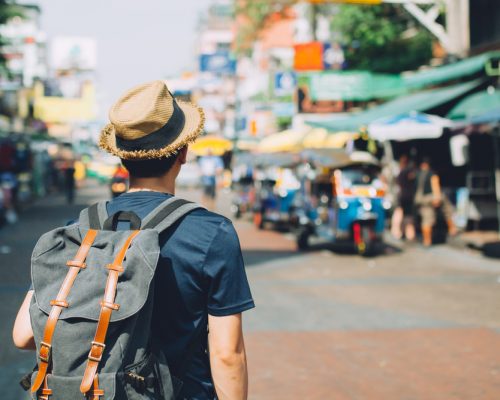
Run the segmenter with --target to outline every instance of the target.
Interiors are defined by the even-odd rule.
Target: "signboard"
[[[274,87],[274,94],[277,96],[282,96],[291,95],[295,92],[297,85],[297,77],[296,73],[291,71],[287,72],[279,72],[275,74]]]
[[[93,38],[85,37],[79,37],[65,36],[63,37],[56,37],[52,40],[50,48],[50,66],[56,70],[95,70],[97,66],[97,46],[96,42]]]
[[[323,62],[323,49],[324,51],[323,43],[319,42],[309,42],[311,43],[298,44],[294,46],[295,50],[294,65],[294,69],[297,71],[304,71],[323,70],[324,67]]]
[[[336,3],[339,4],[358,4],[373,5],[377,5],[382,4],[383,0],[308,0],[309,3],[318,4]]]
[[[382,99],[404,94],[406,89],[399,75],[381,74],[376,74],[364,71],[327,71],[323,72],[313,72],[306,74],[299,79],[303,82],[307,80],[308,84],[310,97],[313,101],[330,100],[348,100],[365,101],[373,99]]]
[[[231,57],[229,52],[218,52],[216,53],[208,54],[204,54],[200,55],[199,63],[201,72],[209,72],[217,74],[234,75],[236,72],[236,61]]]

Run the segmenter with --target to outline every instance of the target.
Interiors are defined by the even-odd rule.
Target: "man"
[[[183,368],[185,358],[190,358],[183,379],[184,383],[180,399],[246,399],[248,383],[245,350],[242,331],[242,312],[254,307],[244,268],[238,239],[230,220],[204,209],[197,209],[186,216],[171,229],[160,235],[161,254],[155,278],[156,285],[152,323],[153,339],[164,352],[173,376]],[[176,101],[161,80],[130,89],[110,110],[110,122],[101,133],[100,146],[120,158],[130,173],[130,190],[106,204],[109,216],[119,211],[131,211],[142,218],[175,193],[175,179],[186,160],[188,144],[196,139],[202,132],[204,119],[202,110],[190,104]],[[29,291],[16,319],[13,335],[16,346],[23,348],[34,348],[28,309],[33,292]],[[119,225],[118,229],[129,228]]]
[[[452,207],[450,202],[442,192],[439,176],[431,169],[430,159],[424,158],[420,165],[416,180],[416,185],[415,204],[418,208],[421,219],[421,227],[423,243],[424,247],[430,247],[432,244],[433,228],[436,222],[438,209],[442,207],[443,212],[445,216],[448,227],[448,232],[451,236],[456,234],[456,228],[452,218]]]
[[[221,173],[223,169],[223,163],[221,158],[214,155],[211,149],[208,148],[207,155],[200,157],[199,162],[201,172],[202,176],[202,181],[204,193],[204,203],[210,210],[214,210],[215,205],[217,178]]]
[[[398,194],[398,205],[393,214],[392,222],[391,226],[393,235],[398,239],[403,238],[403,231],[402,227],[404,227],[404,237],[411,242],[415,238],[414,215],[414,202],[416,187],[415,183],[416,179],[416,171],[408,156],[404,154],[400,157],[399,164],[399,173],[396,180],[399,191]]]

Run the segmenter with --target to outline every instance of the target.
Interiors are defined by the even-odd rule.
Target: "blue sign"
[[[279,72],[275,74],[275,93],[277,96],[281,96],[293,94],[296,88],[297,84],[297,77],[296,73],[289,71],[291,72]]]
[[[204,54],[200,55],[200,72],[209,72],[219,74],[230,75],[234,75],[236,72],[236,60],[232,58],[228,52],[219,52],[211,54]]]

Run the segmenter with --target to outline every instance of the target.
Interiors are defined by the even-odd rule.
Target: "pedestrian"
[[[403,231],[405,239],[412,241],[415,237],[414,215],[415,211],[415,206],[414,202],[416,190],[416,178],[417,172],[414,165],[406,154],[403,154],[399,160],[399,173],[396,180],[398,189],[397,200],[397,206],[394,211],[391,223],[392,233],[397,239],[401,239],[403,236]]]
[[[135,269],[144,280],[150,270],[156,271],[151,277],[155,290],[148,292],[148,283],[134,286],[118,279],[117,301],[122,290],[120,309],[111,302],[101,303],[101,307],[112,307],[118,313],[130,303],[144,308],[151,297],[151,312],[143,316],[151,323],[138,325],[124,332],[120,331],[127,322],[111,323],[112,333],[127,341],[131,335],[138,337],[144,332],[150,332],[148,342],[158,363],[152,378],[147,378],[140,371],[148,365],[149,361],[133,365],[133,373],[126,372],[126,382],[132,379],[133,394],[122,394],[124,389],[116,383],[115,399],[172,399],[149,389],[160,378],[164,389],[173,385],[178,379],[165,380],[167,364],[171,375],[181,379],[183,384],[176,399],[223,399],[238,400],[247,398],[247,373],[245,349],[242,331],[242,312],[254,307],[245,271],[238,237],[229,219],[187,202],[189,213],[161,232],[159,238],[159,255],[146,251],[134,254],[134,245],[128,248],[124,266],[108,264],[109,269]],[[146,216],[160,207],[161,211],[153,217],[155,227],[173,220],[172,214],[166,213],[167,205],[178,204],[179,200],[174,198],[176,177],[186,160],[188,145],[202,133],[204,120],[203,111],[190,103],[176,101],[162,80],[135,87],[122,96],[110,111],[110,123],[101,132],[100,147],[120,158],[130,174],[130,188],[128,192],[94,209],[85,210],[89,224],[101,221],[101,211],[111,216],[105,223],[115,227],[117,232],[97,231],[97,240],[101,234],[126,234],[127,230],[143,227]],[[23,348],[34,348],[34,340],[28,310],[31,302],[31,318],[42,300],[43,285],[35,277],[33,283],[36,301],[30,302],[34,290],[29,291],[16,319],[13,335],[16,346]],[[102,356],[89,356],[89,363],[98,363],[101,357],[115,357],[130,349],[114,342],[98,342],[92,342],[92,348]],[[115,382],[114,374],[99,374],[101,383],[114,388]],[[68,346],[75,352],[90,339],[73,336],[74,345]],[[137,240],[155,233],[153,228],[138,232]],[[105,241],[90,250],[90,255],[99,251],[99,246],[106,246]],[[61,338],[65,321],[60,321],[57,326]],[[79,304],[70,304],[68,310],[77,309]],[[108,375],[113,375],[112,383],[105,382]],[[98,265],[90,264],[81,274]],[[156,270],[150,264],[158,259]],[[94,382],[93,395],[99,394]],[[134,259],[141,267],[131,264]],[[89,387],[82,382],[80,389]],[[58,351],[55,343],[51,351]],[[101,368],[109,368],[107,363]],[[126,390],[131,390],[127,383]]]
[[[202,178],[203,194],[204,204],[211,210],[215,210],[215,204],[217,184],[217,179],[223,170],[223,163],[221,157],[214,155],[211,149],[208,149],[206,155],[200,157],[199,162]]]
[[[415,203],[421,218],[421,227],[423,244],[426,248],[432,245],[432,240],[433,228],[437,219],[437,212],[442,210],[445,215],[449,234],[456,235],[456,228],[452,219],[452,209],[451,204],[442,192],[439,176],[431,169],[430,159],[424,158],[420,165],[416,180],[416,186]]]

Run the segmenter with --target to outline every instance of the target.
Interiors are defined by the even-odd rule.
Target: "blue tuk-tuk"
[[[304,250],[310,248],[310,237],[315,236],[327,241],[351,245],[360,255],[369,256],[376,254],[377,245],[381,243],[385,225],[386,210],[392,206],[385,198],[385,186],[379,178],[380,172],[380,166],[377,160],[368,153],[360,152],[348,154],[341,150],[314,150],[304,154],[304,159],[309,170],[302,176],[304,199],[302,206],[298,211],[299,221],[299,228],[297,232],[297,245],[299,250]]]
[[[288,229],[297,226],[298,219],[295,214],[296,206],[295,201],[296,195],[300,188],[300,183],[296,177],[293,169],[300,162],[300,158],[297,154],[287,153],[275,153],[271,154],[263,154],[256,156],[255,163],[256,171],[255,178],[255,191],[254,224],[260,229],[264,229],[266,225],[271,225],[275,228]]]

